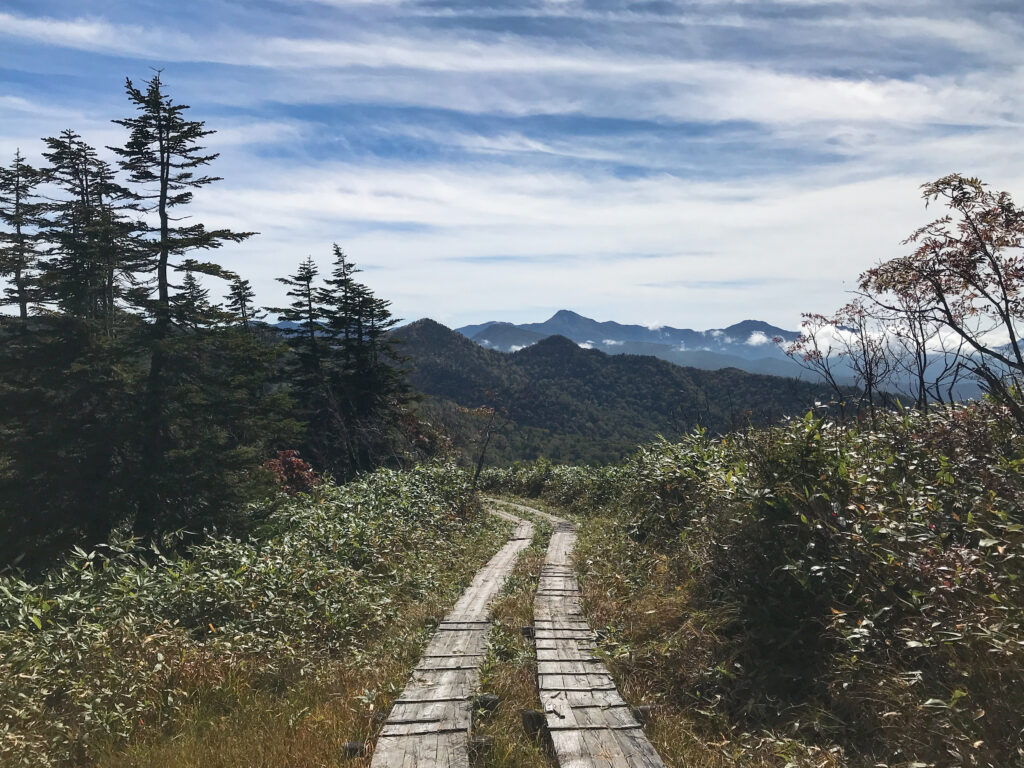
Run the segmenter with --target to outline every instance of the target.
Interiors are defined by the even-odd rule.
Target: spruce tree
[[[200,301],[188,310],[188,296],[178,303],[172,295],[171,272],[177,270],[222,277],[232,276],[217,263],[192,259],[193,252],[216,250],[226,243],[243,241],[254,233],[206,228],[201,222],[182,223],[195,191],[220,180],[202,170],[219,156],[204,149],[201,142],[213,133],[202,121],[187,119],[188,105],[177,104],[166,94],[159,71],[140,89],[127,79],[126,93],[137,114],[114,122],[128,129],[129,137],[124,147],[111,147],[128,178],[140,212],[155,216],[140,244],[145,257],[141,270],[155,282],[150,294],[142,296],[142,307],[152,320],[142,341],[142,352],[149,356],[149,370],[138,416],[142,427],[136,478],[142,494],[135,529],[139,535],[148,535],[172,520],[197,519],[215,510],[217,493],[203,499],[198,486],[183,483],[184,473],[195,472],[208,492],[217,488],[205,483],[215,478],[231,487],[227,459],[241,448],[232,436],[246,433],[224,424],[217,440],[208,434],[228,408],[208,415],[208,421],[196,420],[196,408],[181,409],[181,402],[203,403],[206,388],[228,385],[210,380],[207,374],[218,373],[231,379],[238,371],[201,365],[211,347],[216,349],[220,339],[207,333],[197,334],[196,329],[209,323]],[[193,274],[190,285],[192,300],[201,298]],[[255,390],[234,392],[243,399],[256,395]]]
[[[119,156],[121,168],[127,173],[142,211],[156,213],[158,223],[150,227],[145,244],[149,257],[146,268],[156,276],[156,299],[149,307],[155,320],[158,335],[165,334],[171,322],[171,293],[170,270],[181,267],[171,261],[194,251],[217,249],[227,242],[241,242],[255,234],[224,229],[208,230],[202,223],[178,224],[184,218],[180,211],[192,202],[195,191],[222,179],[204,174],[200,170],[218,158],[218,153],[208,153],[200,142],[215,132],[205,128],[205,122],[186,119],[187,105],[177,104],[164,92],[161,76],[158,71],[145,85],[145,90],[136,87],[130,79],[126,80],[126,93],[138,112],[135,116],[113,121],[129,130],[129,138],[124,147],[108,147]],[[188,268],[192,271],[222,277],[227,275],[221,266],[211,262],[191,261]]]
[[[211,327],[223,319],[223,314],[218,307],[211,303],[209,299],[209,290],[202,285],[191,270],[186,268],[180,290],[172,296],[172,318],[178,327],[195,332],[201,328]]]
[[[225,298],[227,309],[245,331],[252,331],[252,323],[264,320],[265,314],[254,304],[255,294],[249,281],[236,275],[232,279],[229,287],[229,291]]]
[[[81,136],[69,129],[57,136],[43,139],[47,146],[44,156],[50,164],[44,170],[46,178],[61,194],[47,203],[46,237],[53,244],[52,259],[47,262],[42,280],[43,298],[71,315],[91,320],[102,320],[102,327],[108,336],[113,334],[119,300],[134,282],[133,273],[140,267],[136,245],[136,234],[139,224],[126,215],[135,206],[132,194],[115,180],[113,170]]]
[[[74,542],[89,546],[103,540],[115,527],[129,522],[141,537],[179,528],[198,533],[206,526],[245,527],[245,502],[265,492],[259,465],[276,450],[293,446],[300,429],[280,376],[284,344],[225,322],[227,315],[212,302],[200,275],[218,274],[238,280],[234,293],[249,321],[253,291],[247,282],[213,264],[190,258],[193,253],[247,238],[248,234],[206,229],[200,224],[180,225],[194,189],[216,180],[195,170],[215,158],[197,145],[208,132],[163,94],[158,75],[143,93],[129,85],[129,95],[139,114],[118,123],[131,129],[127,146],[115,150],[132,189],[119,185],[115,171],[77,134],[69,130],[45,140],[48,166],[37,174],[48,195],[39,208],[17,207],[36,198],[28,191],[38,178],[16,157],[14,185],[6,172],[0,182],[14,191],[13,206],[0,194],[0,207],[11,216],[0,221],[2,268],[21,266],[24,281],[11,287],[27,310],[37,301],[47,309],[28,325],[0,318],[0,563],[41,564]],[[31,248],[37,239],[50,247],[35,271]],[[40,272],[38,289],[28,280]]]
[[[302,377],[307,379],[322,380],[325,351],[325,345],[321,337],[326,329],[322,322],[323,316],[322,295],[315,284],[320,270],[310,256],[306,258],[299,266],[295,274],[276,280],[290,288],[285,294],[294,300],[286,307],[270,308],[270,312],[278,313],[278,320],[282,323],[281,330],[295,354]]]
[[[0,168],[0,221],[7,231],[0,232],[0,276],[10,279],[10,284],[4,291],[5,298],[18,306],[22,323],[27,319],[30,305],[36,302],[37,272],[39,257],[39,242],[45,222],[43,214],[44,205],[39,197],[37,189],[43,178],[41,173],[27,164],[20,152],[16,152],[10,167]]]
[[[362,286],[357,283],[353,276],[361,271],[348,259],[347,255],[336,242],[333,246],[334,264],[330,278],[324,280],[324,286],[317,291],[317,299],[323,308],[324,320],[324,333],[329,338],[343,369],[350,369],[358,340],[357,316]]]

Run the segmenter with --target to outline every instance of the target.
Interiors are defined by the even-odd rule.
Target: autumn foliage
[[[263,468],[270,471],[274,476],[278,485],[289,494],[307,493],[322,482],[309,464],[300,458],[298,452],[294,450],[278,451],[276,457],[265,462]]]

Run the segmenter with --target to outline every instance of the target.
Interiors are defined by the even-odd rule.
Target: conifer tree
[[[324,344],[320,337],[324,334],[322,296],[315,284],[319,271],[311,256],[306,258],[299,266],[295,274],[276,280],[290,288],[285,294],[294,300],[288,307],[269,308],[271,312],[277,313],[279,321],[284,324],[281,329],[296,356],[303,377],[322,380],[324,361]]]
[[[225,297],[227,310],[233,315],[244,330],[250,331],[253,323],[263,320],[265,315],[254,303],[255,295],[250,282],[236,275],[232,278],[228,293]]]
[[[254,233],[206,228],[201,222],[182,223],[195,192],[221,179],[202,171],[219,156],[206,150],[201,142],[213,133],[203,122],[186,118],[188,106],[175,103],[165,91],[159,71],[140,89],[128,78],[125,91],[137,114],[114,122],[130,131],[124,147],[111,147],[129,181],[141,212],[156,216],[141,241],[144,258],[141,271],[155,280],[155,295],[144,295],[142,307],[152,319],[143,347],[149,356],[149,370],[139,418],[142,428],[138,476],[143,492],[135,527],[137,534],[147,536],[159,527],[161,521],[181,514],[177,511],[195,504],[193,517],[210,509],[209,499],[203,500],[181,484],[183,473],[198,471],[204,481],[217,477],[230,485],[226,457],[241,448],[228,436],[243,433],[225,424],[218,440],[212,440],[207,431],[217,423],[194,420],[195,410],[181,410],[179,402],[203,399],[204,389],[228,384],[209,380],[208,374],[219,373],[230,378],[236,373],[220,366],[204,367],[198,363],[208,354],[207,346],[220,343],[215,337],[197,337],[193,331],[208,320],[182,312],[183,304],[174,302],[170,273],[177,270],[228,278],[230,274],[216,263],[196,260],[189,254],[217,249],[227,242],[242,242]],[[232,390],[238,398],[254,397],[259,388],[247,392]],[[201,298],[193,282],[192,298]],[[171,459],[191,457],[188,462],[177,463]]]
[[[336,363],[334,369],[339,378],[337,389],[343,395],[350,417],[365,417],[398,392],[402,374],[396,365],[399,357],[385,334],[399,322],[390,314],[390,302],[375,296],[366,285],[356,281],[352,276],[360,271],[352,264],[339,246],[334,245],[335,267],[320,294],[326,326],[330,329]]]
[[[133,195],[116,181],[112,168],[98,157],[96,150],[73,131],[65,130],[58,136],[44,139],[47,146],[44,156],[50,163],[44,171],[47,180],[61,191],[62,197],[50,201],[46,207],[48,216],[45,235],[53,245],[53,259],[47,263],[43,278],[43,297],[71,315],[91,320],[102,320],[105,333],[112,336],[118,300],[133,281],[132,274],[138,267],[135,237],[138,224],[125,215],[134,205]]]
[[[43,203],[39,197],[37,189],[42,180],[42,174],[27,164],[18,150],[10,166],[0,169],[0,221],[7,231],[0,232],[0,276],[10,278],[10,286],[6,288],[4,294],[10,303],[18,304],[20,318],[23,322],[27,319],[29,306],[36,301],[37,273],[39,258],[38,244],[45,221],[43,214]]]
[[[128,175],[138,199],[140,210],[157,213],[157,224],[150,228],[145,245],[149,256],[146,268],[156,275],[156,300],[150,306],[159,336],[164,334],[171,323],[171,287],[169,271],[181,267],[171,261],[193,251],[217,249],[227,242],[241,242],[255,233],[235,232],[225,229],[208,230],[202,223],[179,224],[183,216],[176,212],[192,203],[194,192],[221,179],[215,176],[205,175],[200,170],[218,157],[218,153],[209,153],[200,143],[214,132],[205,128],[205,122],[186,119],[187,105],[177,104],[165,93],[161,77],[158,71],[145,85],[145,90],[136,87],[129,78],[126,82],[126,93],[138,112],[135,116],[112,121],[130,130],[129,138],[124,147],[110,147],[120,158],[120,166]],[[191,261],[190,271],[225,277],[225,271],[216,263]]]
[[[214,325],[221,317],[220,310],[209,301],[209,290],[202,286],[192,271],[186,268],[180,290],[172,298],[172,316],[177,326],[194,332],[200,329]]]
[[[350,368],[355,354],[358,338],[357,317],[362,288],[352,276],[361,271],[349,259],[339,245],[335,243],[332,247],[335,260],[330,278],[324,281],[324,286],[317,291],[317,299],[323,308],[325,332],[339,356],[344,369]]]

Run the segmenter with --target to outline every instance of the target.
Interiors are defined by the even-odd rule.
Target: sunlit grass
[[[584,610],[593,628],[601,631],[598,653],[604,658],[624,699],[632,705],[653,705],[653,715],[644,730],[667,765],[691,768],[830,768],[847,765],[837,748],[801,742],[779,733],[749,733],[714,712],[714,701],[703,710],[698,692],[691,689],[689,681],[699,676],[700,667],[717,662],[722,643],[715,631],[730,618],[724,613],[712,614],[693,611],[690,571],[673,569],[667,557],[631,542],[619,521],[603,517],[581,521],[575,560],[581,575]]]
[[[185,766],[212,768],[238,768],[242,766],[283,766],[308,768],[342,765],[358,768],[369,765],[369,758],[344,759],[341,746],[348,741],[372,741],[382,725],[378,714],[388,712],[392,700],[405,684],[433,624],[445,614],[445,604],[421,604],[404,605],[386,632],[346,658],[330,663],[313,679],[294,680],[282,694],[266,691],[253,676],[242,673],[230,677],[222,687],[200,693],[200,705],[182,715],[180,729],[167,736],[148,735],[125,749],[111,749],[97,760],[97,766],[135,766],[139,768]]]

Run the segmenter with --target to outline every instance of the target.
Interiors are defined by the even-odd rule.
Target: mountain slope
[[[531,345],[546,337],[544,334],[507,323],[500,322],[489,324],[470,338],[482,346],[502,351],[513,352]]]
[[[802,412],[825,394],[820,387],[792,379],[749,374],[733,369],[706,371],[680,367],[653,357],[627,354],[611,356],[597,350],[585,349],[563,336],[551,336],[513,354],[486,349],[461,334],[425,319],[394,331],[409,362],[412,386],[434,398],[425,408],[450,426],[467,410],[485,405],[496,406],[508,417],[509,425],[494,441],[493,454],[499,462],[543,456],[562,461],[602,461],[622,457],[638,444],[659,434],[674,438],[700,425],[719,433],[747,424],[773,421],[784,415]]]
[[[697,330],[622,324],[613,321],[599,322],[568,310],[560,310],[545,322],[520,324],[493,321],[459,328],[458,332],[489,348],[511,352],[549,336],[560,335],[589,348],[599,349],[609,354],[640,354],[651,355],[681,365],[711,370],[733,367],[755,373],[801,377],[803,370],[786,357],[771,340],[777,337],[792,342],[799,334],[756,320],[745,320],[723,329]]]

